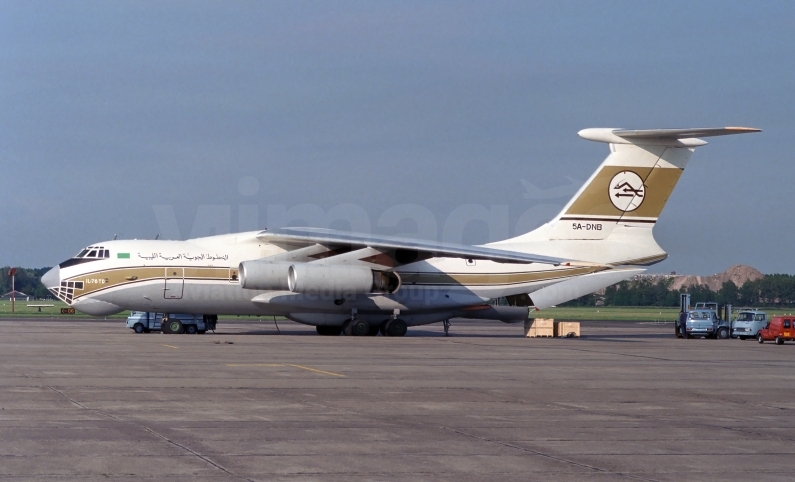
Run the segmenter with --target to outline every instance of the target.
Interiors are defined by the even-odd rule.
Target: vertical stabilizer
[[[610,154],[555,218],[548,223],[527,234],[495,244],[501,248],[559,257],[609,264],[651,264],[663,260],[667,255],[653,239],[652,230],[692,154],[696,147],[707,144],[696,136],[702,137],[754,132],[759,129],[729,127],[724,128],[638,130],[604,129],[586,129],[578,133],[583,138],[609,144]]]

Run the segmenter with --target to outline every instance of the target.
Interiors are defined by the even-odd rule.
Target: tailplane
[[[500,248],[612,265],[647,265],[661,261],[668,256],[652,237],[652,230],[690,158],[695,148],[706,144],[700,137],[727,135],[754,132],[759,129],[737,127],[720,128],[636,130],[610,129],[585,129],[578,133],[582,138],[609,144],[610,153],[606,159],[553,220],[533,231],[515,238],[495,243]]]

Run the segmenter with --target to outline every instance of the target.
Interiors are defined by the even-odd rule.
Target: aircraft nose
[[[57,265],[43,275],[41,279],[42,284],[47,288],[54,288],[60,286],[60,269]]]

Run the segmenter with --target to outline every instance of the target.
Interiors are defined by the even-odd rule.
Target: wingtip
[[[746,127],[728,126],[730,127],[725,127],[726,130],[734,131],[738,133],[745,133],[762,132],[762,130],[757,128]]]

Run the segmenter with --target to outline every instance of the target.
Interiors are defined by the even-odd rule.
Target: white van
[[[732,337],[744,340],[748,338],[756,338],[760,330],[766,326],[767,322],[767,317],[765,311],[755,310],[740,310],[736,318],[733,323],[732,332]]]

